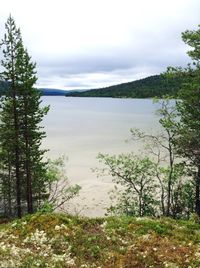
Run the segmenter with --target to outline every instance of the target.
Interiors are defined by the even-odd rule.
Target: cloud
[[[66,88],[70,89],[99,87],[133,80],[164,71],[168,65],[179,65],[184,66],[189,60],[186,54],[187,48],[181,40],[181,32],[187,29],[195,29],[199,22],[200,1],[196,0],[162,0],[142,0],[138,1],[128,0],[103,0],[99,1],[89,0],[73,0],[42,1],[8,0],[1,3],[0,16],[0,35],[4,33],[3,24],[11,12],[22,32],[24,43],[32,57],[37,63],[38,77],[38,86]]]

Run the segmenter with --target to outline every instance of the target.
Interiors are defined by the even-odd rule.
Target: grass
[[[186,268],[200,267],[200,225],[190,221],[177,221],[166,218],[157,219],[147,218],[119,217],[114,217],[90,219],[61,214],[35,214],[7,223],[2,221],[0,225],[0,267],[4,268],[21,267],[39,267],[43,268],[48,267],[63,268],[61,267],[74,268],[90,268],[94,267],[99,268],[131,268],[156,267],[160,268],[165,267],[173,268],[178,267],[188,267]]]

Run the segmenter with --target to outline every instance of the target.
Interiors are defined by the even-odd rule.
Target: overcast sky
[[[17,26],[21,28],[22,36],[29,53],[37,64],[38,80],[37,86],[66,89],[78,89],[97,88],[134,80],[142,78],[165,71],[167,66],[183,66],[190,60],[186,53],[188,47],[181,41],[181,33],[187,29],[194,30],[200,22],[200,0],[55,0],[6,0],[1,2],[0,9],[0,34],[2,39],[4,32],[4,25],[10,12],[15,19]]]

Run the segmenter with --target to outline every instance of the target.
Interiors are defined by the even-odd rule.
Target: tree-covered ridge
[[[93,89],[82,92],[77,92],[69,93],[65,96],[89,97],[103,97],[124,98],[142,98],[161,97],[164,95],[169,95],[176,96],[178,92],[183,81],[183,78],[179,77],[173,78],[167,78],[161,75],[155,75],[149,77],[131,82],[125,83],[104,88],[97,89]]]
[[[36,88],[40,93],[43,96],[65,96],[68,92],[72,92],[70,91],[58,89],[46,88]],[[1,96],[7,94],[7,92],[9,89],[9,83],[4,81],[0,81],[0,94]]]
[[[0,95],[6,94],[4,93],[8,90],[9,86],[8,83],[4,81],[0,81]]]

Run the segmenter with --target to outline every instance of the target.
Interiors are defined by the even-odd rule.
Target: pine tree
[[[2,107],[0,128],[1,126],[0,137],[2,172],[3,175],[1,180],[2,188],[7,201],[12,205],[14,199],[16,201],[16,209],[13,210],[14,214],[16,212],[18,217],[21,217],[26,205],[28,213],[33,213],[37,206],[38,202],[42,197],[42,191],[45,191],[45,164],[42,160],[45,151],[40,149],[42,138],[45,137],[45,132],[41,130],[40,124],[44,116],[48,111],[48,107],[40,108],[40,93],[33,87],[37,80],[35,68],[36,64],[31,62],[31,58],[23,45],[20,31],[16,26],[13,18],[10,16],[6,24],[6,33],[2,41],[1,46],[3,49],[3,54],[4,58],[1,63],[4,68],[2,75],[2,79],[8,83],[8,88],[6,96],[2,97]]]
[[[185,43],[189,45],[191,49],[188,53],[194,63],[188,65],[185,69],[180,68],[176,68],[170,67],[167,73],[168,76],[183,77],[183,83],[176,104],[178,115],[178,119],[174,122],[175,130],[175,136],[174,143],[178,154],[189,162],[192,171],[194,175],[195,189],[195,200],[196,206],[195,211],[200,217],[200,24],[198,29],[193,31],[186,31],[182,34],[182,38]]]

